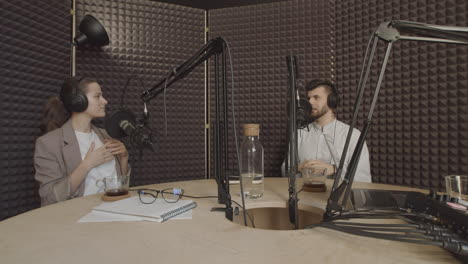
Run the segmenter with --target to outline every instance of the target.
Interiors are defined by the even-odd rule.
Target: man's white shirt
[[[315,123],[308,124],[308,127],[298,130],[298,156],[299,164],[307,160],[320,160],[338,167],[339,165],[349,128],[349,125],[335,119],[335,120],[322,128],[322,127]],[[363,147],[357,169],[353,180],[361,182],[371,182],[369,154],[366,142]],[[360,135],[360,131],[354,128],[347,153],[346,158],[341,176],[344,177],[345,173]]]

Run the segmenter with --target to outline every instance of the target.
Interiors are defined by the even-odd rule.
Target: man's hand
[[[298,169],[300,171],[301,171],[306,168],[326,168],[326,176],[329,176],[334,174],[335,173],[335,169],[334,165],[330,164],[320,160],[307,160],[299,164]]]

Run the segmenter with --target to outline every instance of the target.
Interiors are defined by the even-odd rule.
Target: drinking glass
[[[455,198],[458,199],[459,203],[463,204],[467,204],[468,202],[468,176],[464,175],[449,175],[445,177],[446,188],[446,192],[451,198]]]

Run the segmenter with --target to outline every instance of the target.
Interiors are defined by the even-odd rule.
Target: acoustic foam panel
[[[264,148],[265,176],[280,176],[282,163],[286,152],[287,138],[287,113],[288,89],[286,56],[290,54],[297,56],[298,70],[298,85],[302,90],[306,81],[315,78],[332,78],[333,72],[332,44],[333,3],[329,1],[282,1],[282,2],[213,10],[209,14],[210,34],[212,38],[220,36],[226,39],[230,46],[234,71],[236,112],[238,125],[245,123],[257,123],[261,124],[260,133],[260,140]],[[232,171],[237,169],[231,113],[231,83],[228,81],[229,128],[229,167]],[[211,110],[211,117],[213,121],[214,66],[210,68]],[[241,136],[239,140],[239,144],[243,141]],[[237,134],[242,135],[240,128]],[[228,71],[228,80],[231,75]]]
[[[145,89],[149,89],[158,82],[166,77],[171,70],[191,57],[204,43],[204,10],[146,0],[116,1],[94,0],[77,0],[77,14],[80,19],[87,14],[95,16],[105,27],[110,38],[110,45],[102,48],[80,48],[77,53],[77,74],[95,77],[100,82],[105,98],[109,101],[107,114],[118,109],[122,92],[128,78],[137,74],[141,80],[133,78],[127,88],[124,104],[140,118],[143,110],[143,104],[140,96]],[[177,82],[166,90],[166,101],[163,94],[152,99],[147,105],[150,112],[150,126],[153,132],[154,153],[146,149],[141,159],[138,158],[140,152],[131,148],[132,186],[182,180],[201,179],[205,177],[204,94],[204,72],[201,65],[185,78]],[[165,132],[164,104],[167,111],[167,136]]]
[[[69,48],[68,43],[70,32],[70,25],[67,6],[70,2],[55,0],[38,2],[26,1],[2,1],[0,26],[2,38],[0,52],[2,83],[0,90],[2,100],[0,150],[1,154],[0,197],[0,220],[22,213],[40,206],[40,200],[38,196],[38,185],[34,179],[33,153],[35,141],[40,132],[39,125],[42,118],[42,111],[48,97],[57,94],[62,81],[69,73]]]

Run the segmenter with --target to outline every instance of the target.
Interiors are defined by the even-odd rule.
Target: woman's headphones
[[[60,93],[60,98],[63,104],[67,111],[71,113],[76,112],[78,113],[83,112],[87,109],[88,105],[88,100],[86,96],[83,92],[81,87],[84,77],[79,78],[75,77],[71,77],[64,81],[62,85]]]

